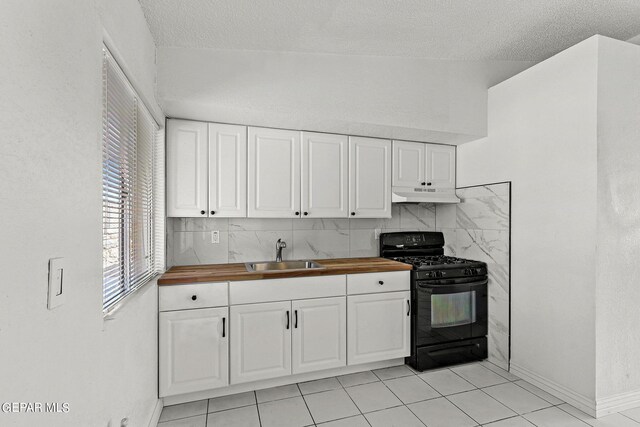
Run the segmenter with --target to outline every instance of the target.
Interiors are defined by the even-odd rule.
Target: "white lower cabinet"
[[[403,357],[410,355],[410,291],[401,291],[351,296],[347,296],[347,314],[348,318],[347,333],[348,342],[347,353],[347,360],[349,365],[358,364]]]
[[[324,298],[293,301],[292,306],[293,313],[292,368],[292,374],[309,372],[346,366],[346,297],[337,297],[335,298]]]
[[[291,374],[291,301],[256,304],[238,305],[230,307],[231,321],[230,376],[232,384],[254,381],[283,376]]]
[[[228,366],[228,307],[159,312],[159,395],[163,397],[221,387],[229,385]]]
[[[405,357],[410,353],[410,297],[408,272],[402,271],[233,282],[199,283],[160,287],[159,295],[159,396],[166,397],[210,390],[231,385],[247,383]]]

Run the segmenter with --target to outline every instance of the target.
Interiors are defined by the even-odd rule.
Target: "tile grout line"
[[[253,392],[255,401],[256,403],[256,411],[258,415],[258,419],[260,427],[262,427],[262,423],[260,414],[260,410],[259,405],[257,399],[257,394],[255,390]]]
[[[209,415],[209,410],[210,400],[212,399],[207,399],[207,402],[205,416],[205,427],[209,426],[208,425]]]
[[[300,388],[300,383],[296,383],[298,390],[308,412],[312,420],[313,425],[315,425],[316,424],[315,419],[309,408],[305,398],[305,396]]]
[[[616,412],[619,414],[625,417],[638,424],[639,426],[640,424],[640,422],[639,422],[632,418],[622,412]],[[626,413],[626,410],[625,411]]]
[[[585,421],[582,420],[576,416],[572,414],[560,407],[562,405],[557,405],[556,407],[560,410],[569,415],[577,419],[581,422],[586,425],[591,425]],[[573,406],[567,403],[566,404],[568,405],[572,407],[573,407]],[[574,407],[574,408],[581,412],[579,409]],[[589,415],[585,413],[585,415],[589,416]]]

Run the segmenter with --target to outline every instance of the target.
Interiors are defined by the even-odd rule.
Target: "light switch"
[[[215,231],[211,231],[211,243],[214,244],[218,244],[220,243],[219,236],[219,231],[217,230],[213,230]]]
[[[65,271],[63,258],[53,258],[49,260],[48,298],[47,306],[49,310],[51,310],[63,304],[65,300],[66,293],[64,287],[64,275]]]

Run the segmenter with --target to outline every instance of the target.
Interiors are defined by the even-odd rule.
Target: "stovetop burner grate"
[[[452,265],[461,265],[477,263],[477,261],[442,255],[437,256],[416,256],[394,257],[392,259],[399,262],[410,264],[419,269],[435,266]]]

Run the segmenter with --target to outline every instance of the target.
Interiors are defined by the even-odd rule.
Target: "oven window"
[[[448,294],[431,295],[431,328],[439,328],[457,326],[475,323],[476,319],[476,304],[475,300],[476,298],[475,291]]]

